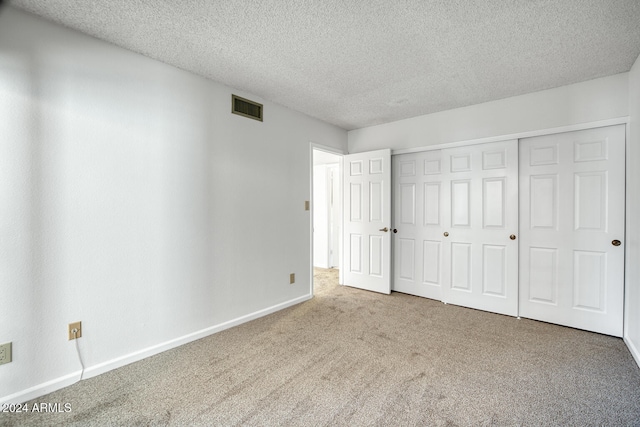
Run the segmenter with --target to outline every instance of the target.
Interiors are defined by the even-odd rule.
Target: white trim
[[[319,144],[312,142],[310,142],[311,152],[310,150],[311,160],[313,160],[313,152],[312,154],[313,149],[326,152],[333,154],[340,155],[338,156],[343,156],[348,153],[345,152],[345,151],[332,147]]]
[[[420,147],[404,149],[392,150],[392,155],[406,154],[441,149],[480,144],[492,142],[499,142],[507,140],[518,139],[552,134],[576,131],[622,124],[626,124],[630,121],[628,116],[592,122],[531,131],[492,137],[446,143]]]
[[[338,270],[339,268],[339,274],[338,281],[339,285],[344,285],[344,273],[343,266],[345,265],[344,256],[344,216],[343,212],[341,212],[340,219],[340,229],[339,240],[338,244],[340,252],[338,261],[339,263]],[[341,211],[344,209],[345,202],[344,199],[344,155],[340,156],[339,168],[339,191],[340,207]]]
[[[640,351],[634,344],[626,335],[623,339],[635,361],[640,368]]]
[[[631,260],[627,244],[625,243],[625,269],[624,292],[624,309],[623,332],[623,339],[636,363],[640,368],[640,350],[629,336],[629,318],[632,308],[632,300],[630,296],[631,288],[627,281],[629,277],[629,270],[636,260]],[[626,123],[626,130],[625,153],[625,202],[626,206],[625,213],[625,242],[630,242],[630,230],[632,230],[631,221],[632,216],[631,211],[632,200],[631,194],[628,190],[628,180],[630,171],[632,170],[631,159],[629,155],[630,150],[631,134],[630,124]]]
[[[628,243],[631,241],[630,236],[630,230],[634,229],[631,225],[631,206],[632,204],[631,195],[628,189],[629,176],[631,169],[631,160],[629,155],[630,133],[630,126],[628,122],[625,127],[625,219],[624,246],[625,250],[624,269],[624,304],[623,308],[624,312],[623,321],[623,334],[624,340],[631,352],[631,341],[628,337],[628,333],[631,298],[629,297],[630,287],[627,283],[629,275],[629,270],[633,264],[629,256]],[[634,356],[639,367],[640,367],[640,360],[635,354]]]
[[[165,342],[89,367],[84,372],[83,379],[87,379],[144,359],[149,357],[230,328],[273,313],[311,299],[313,295],[305,295],[300,297],[239,317]],[[78,382],[81,371],[76,371],[72,373],[5,397],[0,398],[0,404],[19,404],[40,397]]]
[[[72,373],[18,392],[11,395],[0,398],[0,404],[19,404],[45,395],[63,388],[77,383],[82,370],[79,370]]]

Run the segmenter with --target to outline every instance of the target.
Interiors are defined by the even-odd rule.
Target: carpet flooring
[[[318,270],[312,300],[73,385],[33,401],[69,403],[72,411],[65,413],[0,414],[0,426],[76,425],[81,426],[121,425],[296,426],[411,426],[572,425],[640,425],[640,370],[621,339],[524,319],[513,318],[444,304],[432,300],[396,293],[387,296],[337,285],[337,270]]]

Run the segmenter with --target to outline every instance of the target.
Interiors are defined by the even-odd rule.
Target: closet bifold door
[[[394,228],[398,230],[394,237],[394,290],[464,306],[513,316],[517,315],[518,244],[517,240],[518,224],[517,178],[518,174],[518,148],[516,140],[393,156],[394,186]]]
[[[442,150],[443,186],[442,214],[444,229],[442,235],[443,272],[442,302],[513,316],[518,316],[518,140],[501,141]]]
[[[520,143],[521,250],[520,257],[520,316],[620,337],[623,332],[624,274],[625,172],[625,127],[621,125],[522,139]]]
[[[441,150],[393,156],[394,203],[393,214],[394,233],[393,238],[393,247],[394,271],[393,290],[418,296],[441,300],[441,293],[443,272],[442,259],[442,235],[443,231],[442,202],[443,194]]]

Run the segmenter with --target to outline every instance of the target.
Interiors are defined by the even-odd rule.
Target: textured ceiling
[[[131,50],[204,76],[337,125],[348,130],[536,91],[628,71],[640,53],[640,0],[252,0],[214,1],[200,0],[11,0],[9,4]]]

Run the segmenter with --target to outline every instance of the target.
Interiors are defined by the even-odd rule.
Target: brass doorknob
[[[516,235],[512,234],[511,233],[510,238],[511,240],[515,240],[516,239]]]
[[[620,246],[621,245],[621,241],[619,240],[613,240],[612,243],[612,245],[616,246]]]
[[[449,234],[448,232],[444,232],[443,234],[446,238],[447,236],[448,238]]]
[[[388,228],[387,227],[383,227],[385,228],[379,229],[379,231],[388,232]]]

